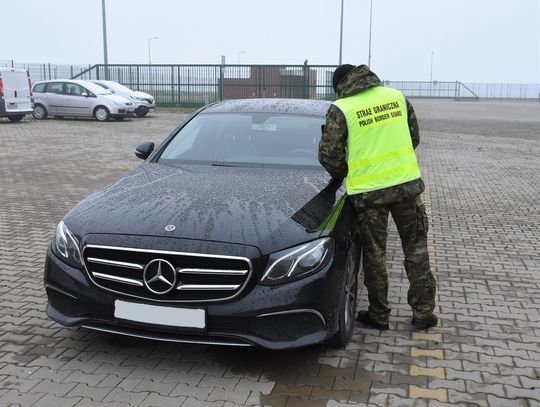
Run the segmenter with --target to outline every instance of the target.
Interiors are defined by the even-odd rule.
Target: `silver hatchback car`
[[[133,115],[135,109],[132,103],[123,97],[113,94],[109,91],[95,84],[80,80],[53,80],[47,81],[37,82],[32,89],[34,101],[33,117],[37,119],[46,119],[49,115],[57,117],[93,117],[98,121],[106,121],[111,117],[117,120],[123,120],[125,117]]]

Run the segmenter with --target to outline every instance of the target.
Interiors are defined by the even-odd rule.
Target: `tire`
[[[17,122],[21,121],[24,117],[24,115],[16,115],[12,116],[8,116],[9,121],[13,122]]]
[[[102,106],[97,106],[94,110],[93,115],[96,120],[102,122],[107,121],[110,117],[110,113],[108,109],[106,107]]]
[[[147,115],[149,113],[149,109],[148,108],[144,106],[141,106],[135,110],[135,114],[139,117],[143,117]]]
[[[352,242],[351,243],[347,257],[341,290],[341,297],[338,309],[336,314],[338,319],[338,330],[334,336],[328,340],[328,345],[338,348],[343,348],[348,344],[352,336],[355,320],[357,298],[360,257],[356,243]]]
[[[47,118],[48,114],[47,110],[44,106],[40,104],[36,104],[34,107],[33,112],[32,114],[35,119],[40,120],[44,120]]]

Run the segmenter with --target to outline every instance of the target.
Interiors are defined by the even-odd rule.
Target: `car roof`
[[[331,101],[321,100],[297,99],[270,99],[251,99],[231,100],[214,103],[205,108],[201,113],[272,113],[317,116],[324,116],[331,104]]]
[[[49,80],[39,81],[35,82],[35,84],[46,83],[56,83],[60,82],[73,83],[83,85],[85,85],[89,83],[90,82],[85,80],[69,79],[51,79],[53,80]]]

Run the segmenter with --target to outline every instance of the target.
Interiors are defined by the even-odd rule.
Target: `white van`
[[[23,69],[13,68],[0,68],[0,117],[7,117],[10,121],[15,122],[22,120],[25,115],[33,112],[33,105],[31,95],[31,83],[29,75],[27,71]]]

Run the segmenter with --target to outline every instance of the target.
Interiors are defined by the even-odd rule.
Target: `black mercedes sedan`
[[[47,253],[44,281],[48,298],[47,315],[60,324],[137,337],[169,341],[240,346],[260,346],[273,349],[291,348],[326,342],[339,347],[347,344],[352,334],[361,261],[361,250],[358,225],[341,179],[333,181],[318,161],[318,146],[329,102],[310,100],[255,99],[220,102],[204,107],[193,114],[156,148],[152,142],[144,142],[136,148],[135,154],[146,161],[131,172],[82,200],[59,223]]]

